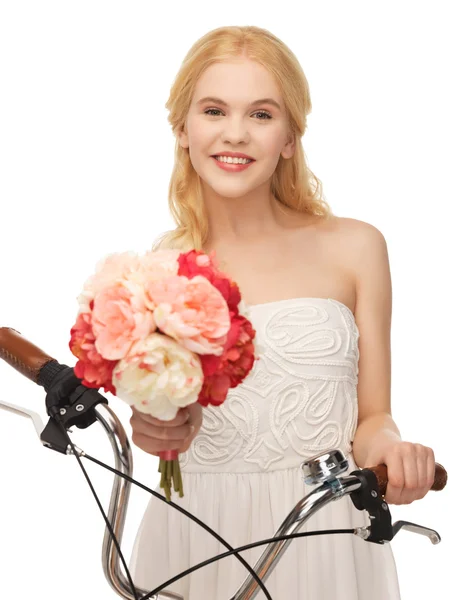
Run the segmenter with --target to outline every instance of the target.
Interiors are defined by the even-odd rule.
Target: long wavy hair
[[[197,81],[204,71],[213,63],[243,57],[259,62],[272,74],[280,88],[287,112],[290,130],[294,133],[296,146],[292,158],[279,160],[271,180],[271,192],[279,203],[296,210],[326,219],[335,216],[323,196],[322,184],[308,167],[301,139],[305,132],[307,117],[312,108],[308,82],[296,57],[283,42],[267,30],[254,26],[224,26],[210,31],[194,43],[185,57],[171,88],[165,107],[169,110],[168,120],[176,137],[174,164],[168,191],[168,203],[171,214],[176,224],[176,228],[163,234],[155,240],[152,250],[173,248],[185,251],[193,249],[201,250],[207,239],[209,228],[203,197],[201,181],[191,162],[188,149],[180,147],[177,132],[183,130]]]

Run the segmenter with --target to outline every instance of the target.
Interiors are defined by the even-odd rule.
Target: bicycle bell
[[[339,475],[343,473],[349,468],[349,464],[347,458],[341,450],[337,449],[313,457],[303,462],[301,466],[305,483],[309,485],[315,485],[336,479]]]

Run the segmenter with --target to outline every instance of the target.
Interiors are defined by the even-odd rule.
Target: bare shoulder
[[[336,257],[337,261],[350,276],[353,286],[354,306],[358,307],[362,302],[361,298],[370,297],[374,294],[373,287],[382,285],[387,292],[390,287],[390,271],[387,244],[384,236],[378,228],[367,222],[356,219],[338,216],[327,220],[326,225],[323,229],[326,233],[326,243]],[[389,299],[385,299],[387,304]]]
[[[384,239],[383,235],[379,229],[373,225],[367,222],[352,218],[344,217],[335,217],[333,220],[333,224],[342,236],[342,234],[348,235],[351,241],[357,240],[358,243],[368,243],[372,241]]]
[[[378,315],[378,322],[390,323],[392,307],[392,286],[389,255],[386,239],[380,230],[372,224],[354,219],[343,219],[340,227],[344,228],[346,240],[350,250],[350,254],[346,254],[346,259],[350,265],[355,279],[356,297],[356,318],[360,321],[370,321],[368,315]]]
[[[352,260],[355,265],[365,252],[372,252],[376,249],[381,250],[386,246],[386,241],[381,231],[373,225],[367,222],[356,219],[345,217],[333,216],[314,227],[318,234],[323,234],[322,239],[326,242],[328,246],[332,246],[338,250],[343,261],[347,264]],[[316,235],[311,238],[315,241]]]
[[[382,232],[375,226],[367,222],[356,219],[345,217],[336,217],[332,221],[331,228],[334,234],[334,238],[340,249],[342,249],[346,262],[351,262],[353,267],[357,265],[373,252],[384,255],[387,251],[387,245],[386,240]]]

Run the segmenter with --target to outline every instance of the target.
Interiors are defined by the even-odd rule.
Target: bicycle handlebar
[[[347,476],[339,477],[348,467],[346,460],[341,451],[337,450],[308,460],[301,464],[306,483],[317,487],[297,504],[276,533],[275,537],[295,533],[314,512],[329,502],[349,493],[358,510],[367,510],[372,518],[371,527],[355,529],[354,534],[368,541],[379,543],[390,540],[402,527],[428,536],[434,544],[441,540],[438,533],[433,530],[405,521],[397,522],[392,528],[387,504],[378,495],[385,496],[388,480],[387,465],[381,465],[356,471]],[[14,328],[0,327],[0,357],[25,376],[48,391],[52,382],[67,365],[60,365],[57,361],[26,339]],[[131,449],[125,430],[117,417],[108,406],[105,398],[97,393],[89,408],[95,417],[71,423],[84,428],[97,419],[105,429],[114,450],[116,470],[131,478],[133,468]],[[105,576],[113,589],[125,600],[130,600],[134,597],[122,569],[109,531],[106,528],[102,551],[102,564]],[[121,542],[129,496],[129,481],[116,475],[113,486],[108,514],[117,540]],[[261,556],[254,569],[263,582],[268,577],[286,549],[291,540],[285,539],[270,544]],[[260,588],[250,573],[231,600],[252,600]],[[434,483],[431,490],[443,490],[447,481],[447,473],[443,466],[436,462]],[[41,441],[46,445],[68,454],[72,453],[69,445],[61,446],[60,442],[45,443],[41,435]],[[0,402],[0,407],[30,416],[35,420],[32,412]],[[183,600],[180,595],[165,591],[157,596],[163,600]],[[142,595],[148,592],[136,588]],[[97,402],[96,397],[103,398]]]
[[[39,382],[39,377],[42,367],[50,361],[56,360],[26,339],[17,331],[12,328],[2,327],[0,330],[0,357],[21,373],[36,383],[42,385]],[[378,465],[373,467],[368,467],[376,476],[381,494],[385,495],[388,482],[387,465]],[[436,462],[435,477],[431,490],[436,491],[442,490],[446,484],[447,478],[447,473],[443,466]],[[47,382],[44,382],[43,386],[47,391]]]

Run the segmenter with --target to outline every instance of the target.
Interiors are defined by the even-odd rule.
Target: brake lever
[[[45,378],[49,378],[46,399],[46,409],[50,417],[45,426],[39,414],[26,408],[11,404],[0,402],[0,407],[22,416],[31,418],[41,443],[49,448],[67,455],[72,454],[72,449],[66,434],[56,419],[60,418],[66,432],[70,432],[70,427],[75,426],[80,429],[85,429],[94,423],[98,419],[94,408],[99,404],[108,404],[108,400],[99,393],[97,389],[84,386],[74,374],[73,369],[64,365],[59,365],[56,361],[52,361],[43,368]]]
[[[41,439],[41,435],[43,431],[45,426],[41,417],[38,413],[27,408],[12,404],[0,401],[0,408],[19,415],[25,417],[30,418],[32,421],[39,439],[43,443]]]
[[[40,415],[34,411],[21,406],[0,401],[0,408],[18,415],[31,419],[36,431],[39,441],[44,447],[60,451],[65,454],[69,455],[73,454],[70,444],[64,445],[65,436],[62,431],[58,426],[54,419],[50,418],[47,425],[45,425]],[[75,445],[75,448],[79,455],[83,455],[83,451]],[[71,433],[71,429],[66,429],[67,433]]]
[[[404,529],[428,537],[434,546],[435,545],[441,542],[441,538],[438,532],[434,530],[411,522],[401,520],[396,522],[392,526],[391,540],[402,529]],[[371,526],[366,526],[362,527],[359,527],[354,530],[354,535],[356,535],[367,541],[372,541],[368,539],[371,535]]]
[[[362,484],[360,488],[351,494],[351,499],[354,505],[360,510],[367,510],[371,523],[369,526],[356,528],[354,534],[359,536],[367,541],[380,544],[391,541],[393,538],[402,528],[411,532],[423,535],[429,538],[433,544],[438,544],[441,540],[439,533],[432,529],[410,522],[401,520],[396,522],[392,525],[389,507],[387,503],[380,493],[379,487],[375,476],[372,471],[367,469],[352,472],[351,475],[355,475],[360,479]]]
[[[408,521],[399,520],[392,525],[393,533],[394,537],[402,528],[411,532],[423,535],[429,538],[434,545],[440,543],[441,538],[438,532],[430,528],[425,527]]]

